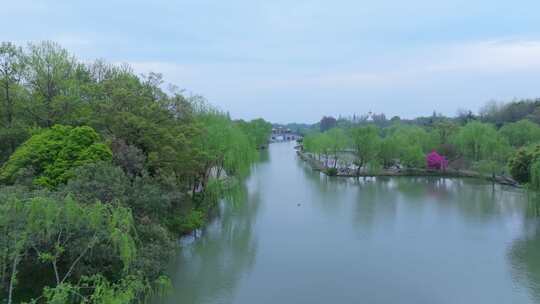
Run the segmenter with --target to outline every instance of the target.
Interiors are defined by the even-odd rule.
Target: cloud
[[[427,68],[428,71],[444,72],[455,72],[459,71],[468,72],[472,71],[486,73],[490,72],[501,73],[519,70],[540,70],[540,41],[536,40],[492,40],[461,44],[450,46],[434,59],[438,59],[437,62],[432,62]]]
[[[389,54],[376,59],[372,64],[351,66],[309,67],[281,64],[281,65],[257,62],[219,63],[215,64],[201,63],[184,64],[171,61],[141,61],[129,62],[138,73],[161,72],[167,81],[213,90],[211,86],[243,86],[245,90],[266,90],[304,88],[325,89],[355,88],[362,89],[391,89],[408,86],[418,86],[437,77],[455,76],[462,73],[464,78],[472,75],[501,74],[515,72],[540,73],[540,40],[491,40],[464,43],[428,46],[409,52],[407,56],[400,54]]]
[[[428,46],[409,52],[407,56],[400,54],[392,54],[377,58],[373,64],[355,67],[347,67],[342,70],[321,70],[318,75],[299,79],[283,79],[275,83],[286,85],[288,80],[296,85],[315,86],[326,88],[345,88],[349,87],[366,88],[391,88],[420,85],[426,82],[431,83],[434,77],[459,77],[460,73],[464,79],[476,75],[480,77],[487,74],[494,75],[501,75],[512,73],[540,74],[540,40],[490,40],[488,41],[465,42],[457,44],[444,44]]]
[[[536,86],[532,86],[532,80],[540,76],[540,40],[507,40],[491,40],[446,44],[430,45],[402,52],[389,53],[369,58],[369,64],[310,66],[259,62],[191,63],[187,64],[171,61],[135,61],[130,63],[137,73],[162,72],[165,80],[191,92],[204,95],[213,103],[223,108],[230,109],[235,117],[249,118],[264,116],[274,120],[294,119],[299,113],[312,120],[323,114],[360,113],[371,110],[410,117],[430,113],[434,110],[452,115],[458,107],[467,107],[475,110],[488,100],[528,97],[540,94]],[[290,113],[285,110],[294,106],[296,113]]]

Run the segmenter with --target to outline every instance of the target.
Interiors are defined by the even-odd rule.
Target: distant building
[[[303,138],[302,135],[292,132],[290,129],[282,127],[276,127],[272,129],[272,130],[270,142],[292,141],[295,141]]]

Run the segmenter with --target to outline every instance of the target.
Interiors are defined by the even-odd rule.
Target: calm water
[[[247,182],[246,191],[240,199],[225,202],[218,218],[195,241],[186,240],[172,271],[174,289],[169,297],[160,303],[378,303],[540,303],[540,223],[537,219],[539,209],[525,192],[470,179],[408,178],[348,179],[329,178],[312,171],[296,157],[292,144],[271,144]]]

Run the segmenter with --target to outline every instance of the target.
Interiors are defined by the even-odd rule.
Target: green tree
[[[66,182],[72,175],[72,169],[85,164],[100,161],[107,161],[111,159],[111,151],[107,146],[99,142],[99,136],[91,127],[73,127],[57,125],[49,129],[46,129],[34,135],[17,149],[0,170],[0,181],[8,183],[13,183],[20,175],[30,171],[36,184],[52,188]]]
[[[412,168],[423,168],[425,165],[425,155],[422,150],[422,148],[418,145],[411,145],[407,146],[402,146],[400,152],[400,162],[407,167]]]
[[[380,160],[382,163],[383,167],[388,168],[393,164],[395,160],[399,158],[399,152],[401,147],[399,142],[396,137],[389,136],[382,139],[381,141],[379,155]]]
[[[268,144],[268,140],[272,131],[272,124],[268,122],[261,118],[255,119],[248,122],[242,121],[238,121],[237,123],[240,127],[244,133],[248,135],[256,148],[264,147]]]
[[[352,144],[354,151],[355,149],[356,159],[357,159],[356,164],[358,167],[357,171],[357,175],[359,175],[361,170],[364,166],[370,162],[376,161],[380,149],[381,141],[379,134],[379,129],[374,126],[367,126],[363,127],[358,127],[351,130]]]
[[[418,145],[425,154],[433,150],[437,145],[436,134],[433,132],[427,132],[424,128],[412,125],[394,124],[384,130],[387,137],[392,137],[396,140],[405,145]]]
[[[86,81],[89,77],[88,72],[82,64],[76,62],[75,58],[59,45],[53,42],[47,41],[37,44],[30,44],[28,52],[26,56],[27,67],[25,71],[25,82],[31,93],[31,103],[27,104],[25,109],[36,121],[41,126],[46,127],[50,127],[55,124],[68,123],[78,119],[79,111],[82,105],[81,98],[82,82]]]
[[[507,139],[510,144],[514,147],[519,147],[523,146],[540,141],[540,126],[528,120],[521,120],[514,123],[509,123],[504,125],[499,131],[502,136]]]
[[[4,128],[0,128],[0,150],[4,152],[0,154],[0,163],[15,150],[16,146],[26,138],[26,132],[20,122],[16,121],[17,115],[21,102],[21,83],[25,68],[22,49],[8,42],[4,42],[0,44],[0,85],[1,91],[0,98],[2,106],[0,110],[1,119],[0,124]]]
[[[529,177],[530,183],[530,187],[537,190],[540,189],[540,159],[535,159],[531,164],[529,169],[530,173],[530,179]]]
[[[539,172],[531,172],[531,167],[536,161],[540,159],[540,145],[534,145],[536,146],[523,147],[519,149],[509,158],[508,165],[510,173],[515,180],[519,182],[524,184],[529,182],[532,175],[536,176]]]
[[[438,138],[437,139],[439,145],[443,145],[448,144],[452,141],[452,139],[459,130],[459,126],[456,124],[452,122],[447,120],[443,120],[443,121],[436,122],[434,125],[434,130],[436,133]]]
[[[330,116],[324,116],[320,121],[319,125],[320,127],[320,132],[325,132],[331,129],[336,127],[337,123],[337,121],[334,117]]]
[[[111,203],[117,200],[127,203],[127,195],[132,192],[130,180],[120,168],[113,165],[109,162],[97,162],[86,164],[73,169],[73,177],[69,179],[67,183],[61,188],[61,192],[72,195],[77,201],[85,203],[93,203],[97,201],[104,203]]]
[[[266,143],[272,125],[259,118],[250,122],[232,121],[227,113],[216,110],[200,96],[185,97],[176,87],[164,92],[162,75],[155,73],[139,76],[127,65],[117,66],[100,61],[89,64],[79,61],[54,42],[33,43],[23,50],[3,43],[0,62],[10,70],[0,75],[0,133],[0,164],[5,161],[0,170],[0,181],[10,185],[0,190],[0,205],[14,197],[25,202],[36,197],[57,199],[69,193],[86,208],[101,200],[107,209],[128,208],[133,212],[137,233],[141,241],[135,243],[139,256],[133,263],[129,272],[119,270],[115,265],[122,265],[109,242],[100,242],[81,259],[71,281],[56,284],[55,280],[27,288],[34,292],[40,292],[43,284],[51,287],[44,290],[40,301],[63,302],[67,299],[77,302],[122,301],[129,302],[133,293],[125,299],[123,292],[132,282],[144,284],[144,293],[149,292],[147,287],[164,273],[169,259],[175,253],[176,235],[201,226],[215,202],[248,173],[258,154],[256,148]],[[2,270],[2,290],[7,292],[11,273],[11,265],[25,262],[24,271],[37,271],[45,263],[58,263],[59,277],[67,270],[65,264],[77,257],[75,251],[56,251],[54,243],[48,242],[41,260],[35,260],[36,250],[22,251],[11,245],[3,256],[12,259]],[[95,289],[106,291],[95,297],[85,286],[81,287],[79,282],[100,287]],[[15,233],[19,227],[26,229],[27,221],[18,223],[12,219],[8,223]],[[330,138],[326,135],[325,152],[330,153]],[[66,213],[70,205],[59,203]],[[84,300],[75,294],[84,291]],[[73,227],[66,222],[57,226]],[[74,244],[80,248],[85,248],[84,244]],[[110,146],[105,145],[101,139],[105,139]],[[141,299],[138,290],[135,298]],[[10,237],[19,235],[10,232]]]
[[[338,160],[339,160],[339,156],[348,145],[348,138],[344,130],[339,128],[334,128],[326,132],[325,136],[328,143],[328,149],[333,156],[334,160],[333,168],[337,168]]]
[[[0,204],[0,230],[10,232],[0,235],[0,242],[8,249],[1,252],[2,273],[9,280],[8,299],[11,299],[16,287],[19,264],[23,255],[31,253],[37,257],[36,262],[50,266],[54,277],[50,281],[52,286],[58,287],[65,283],[77,283],[89,268],[84,260],[91,255],[99,255],[99,251],[104,251],[117,257],[110,263],[121,263],[122,267],[117,270],[127,272],[136,256],[135,241],[133,237],[133,220],[129,209],[109,206],[99,203],[88,205],[79,204],[69,197],[63,200],[38,197],[29,201],[11,200]],[[47,278],[42,278],[48,286]]]
[[[495,152],[497,147],[503,145],[502,140],[493,125],[474,121],[467,124],[459,130],[459,132],[456,136],[455,141],[456,145],[462,154],[474,161],[478,161],[490,158]]]
[[[523,147],[516,151],[513,156],[509,159],[509,163],[508,165],[510,173],[515,180],[521,183],[526,183],[529,181],[530,173],[530,165],[533,159],[533,156],[531,152],[528,148]]]
[[[328,132],[323,133],[314,133],[307,135],[304,141],[304,149],[308,152],[314,153],[317,157],[320,162],[322,156],[325,167],[328,167],[328,163],[330,156],[332,152],[333,141]]]
[[[20,84],[24,71],[24,62],[22,49],[8,42],[2,42],[0,45],[0,84],[2,91],[3,106],[5,110],[3,124],[9,128],[13,126],[14,118],[15,98],[17,86]]]

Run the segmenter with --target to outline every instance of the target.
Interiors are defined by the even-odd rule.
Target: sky
[[[510,101],[514,99],[540,97],[540,1],[536,0],[411,0],[407,1],[387,0],[370,1],[354,0],[266,0],[193,1],[171,0],[79,1],[1,0],[0,19],[0,40],[24,45],[29,42],[53,39],[82,60],[89,61],[99,58],[114,63],[129,63],[137,73],[161,72],[167,82],[186,90],[186,94],[203,95],[210,103],[230,113],[233,118],[249,119],[262,117],[273,122],[316,122],[324,115],[346,115],[384,112],[387,117],[398,115],[406,119],[435,112],[454,116],[458,109],[477,110],[489,100]]]

